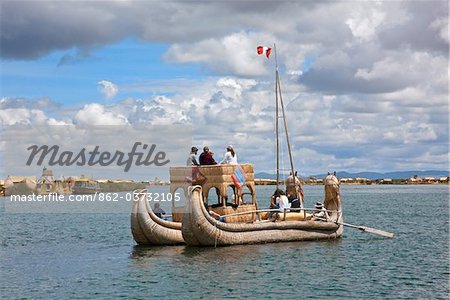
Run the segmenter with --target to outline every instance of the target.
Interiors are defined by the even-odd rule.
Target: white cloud
[[[216,84],[218,88],[225,92],[226,95],[231,96],[234,98],[239,99],[241,96],[243,91],[252,87],[256,85],[256,80],[246,79],[224,78],[220,78],[217,82]]]
[[[450,42],[449,37],[450,39],[449,30],[449,22],[448,17],[439,18],[434,21],[430,24],[430,28],[431,28],[437,31],[439,37],[444,41],[448,43]]]
[[[256,55],[256,46],[260,44],[260,41],[269,41],[274,39],[266,34],[259,34],[251,32],[238,32],[219,38],[212,38],[186,44],[176,43],[172,45],[164,56],[167,61],[181,63],[203,63],[219,74],[235,74],[241,76],[259,76],[267,74],[267,66],[270,64],[263,57]]]
[[[386,14],[378,8],[382,3],[375,3],[376,7],[368,9],[366,4],[362,9],[356,11],[351,18],[347,19],[345,23],[348,25],[353,35],[357,38],[363,41],[369,41],[372,37],[376,35],[377,29],[383,22],[385,20]]]
[[[75,123],[79,125],[123,125],[128,124],[128,120],[124,115],[120,114],[114,113],[100,104],[93,103],[86,105],[80,110],[75,114],[74,119]]]
[[[398,142],[406,144],[412,144],[416,143],[421,142],[433,141],[437,139],[437,135],[432,125],[423,123],[413,122],[408,122],[400,127],[395,128],[391,128],[391,130],[383,134],[383,137],[388,140],[398,143]]]
[[[49,118],[47,122],[48,125],[54,125],[58,126],[67,125],[72,125],[72,124],[71,120],[70,122],[62,120],[57,120],[53,118]]]
[[[4,109],[0,110],[0,120],[3,125],[11,125],[20,124],[24,125],[35,124],[43,124],[47,121],[47,117],[43,111],[41,110],[21,108],[15,108],[13,109]]]
[[[97,83],[101,85],[100,90],[100,92],[105,95],[106,99],[111,99],[115,97],[119,90],[117,85],[116,85],[109,81],[103,80],[102,80]]]
[[[301,76],[303,73],[303,71],[299,70],[291,70],[287,72],[288,75],[295,76]]]

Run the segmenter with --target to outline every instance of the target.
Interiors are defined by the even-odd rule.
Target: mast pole
[[[290,143],[287,126],[283,100],[282,98],[281,87],[280,85],[278,73],[277,72],[278,89],[280,93],[279,97],[280,99],[281,108],[282,112],[283,122],[285,130],[287,144],[290,162],[291,171],[292,175],[294,178],[294,183],[295,181],[295,176],[292,156]]]
[[[277,114],[277,187],[278,189],[279,166],[278,157],[279,159],[279,149],[278,126],[278,96],[280,100],[281,109],[282,111],[283,123],[285,130],[287,145],[290,163],[291,173],[294,183],[295,189],[303,207],[303,194],[302,189],[300,183],[297,184],[296,176],[295,175],[292,155],[290,142],[288,132],[286,120],[286,116],[284,108],[284,104],[281,91],[281,87],[278,70],[278,66],[276,52],[276,48],[274,44],[275,53],[276,67],[276,84]],[[297,190],[297,186],[300,188]]]
[[[276,152],[276,184],[277,190],[279,187],[279,120],[278,122],[279,116],[279,110],[278,106],[279,102],[278,97],[278,89],[279,91],[278,84],[278,65],[277,58],[276,45],[274,42],[274,50],[276,66],[276,76],[275,80],[276,82],[275,86],[276,104],[276,115],[275,119],[276,121]]]

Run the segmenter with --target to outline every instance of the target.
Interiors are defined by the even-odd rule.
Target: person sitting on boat
[[[203,149],[203,152],[200,154],[199,159],[200,165],[215,165],[218,163],[214,160],[213,155],[214,153],[210,151],[209,147],[207,146],[206,145]]]
[[[276,201],[278,204],[280,211],[283,212],[285,208],[286,209],[289,209],[291,206],[288,198],[282,190],[278,189],[278,195]]]
[[[154,204],[154,208],[153,211],[155,215],[162,219],[163,217],[162,215],[166,214],[164,210],[160,208],[160,204],[158,202]]]
[[[290,208],[297,209],[293,211],[296,212],[300,212],[300,210],[296,210],[301,208],[300,200],[296,197],[294,193],[290,192],[288,192],[287,195],[290,204]]]
[[[210,216],[211,216],[217,220],[221,222],[226,222],[225,218],[221,216],[217,213],[211,210],[209,212]]]
[[[316,202],[315,207],[315,211],[314,209],[312,220],[316,220],[327,221],[329,218],[328,212],[321,202]]]
[[[232,145],[228,145],[226,149],[227,151],[224,156],[223,160],[219,163],[222,164],[238,164],[237,161],[237,156],[234,150]]]
[[[280,212],[284,212],[285,207],[286,209],[290,208],[289,200],[288,199],[284,192],[280,189],[276,189],[270,200],[270,209],[279,209]],[[269,219],[274,220],[278,219],[278,213],[275,211],[271,211],[269,214]]]
[[[197,151],[198,153],[198,148],[194,147],[192,147],[188,159],[187,157],[186,165],[189,166],[199,166],[199,164],[196,159]]]
[[[272,209],[279,209],[279,204],[277,202],[278,190],[280,189],[276,189],[274,193],[271,197],[270,200],[270,204],[269,208]],[[277,213],[274,211],[270,211],[269,215],[269,219],[273,219],[273,215]]]

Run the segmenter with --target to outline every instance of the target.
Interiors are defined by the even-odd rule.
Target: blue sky
[[[159,1],[101,1],[89,2],[67,1],[1,1],[0,119],[2,126],[21,124],[44,125],[134,125],[143,123],[153,125],[185,124],[193,127],[192,144],[200,148],[207,144],[214,150],[217,161],[223,154],[225,145],[234,144],[241,162],[253,162],[257,171],[274,172],[274,54],[269,60],[256,54],[256,47],[277,45],[281,79],[296,167],[302,175],[322,173],[333,170],[355,172],[368,170],[382,172],[408,170],[449,169],[448,36],[448,1],[366,2],[219,1],[211,2]]]
[[[181,78],[196,79],[206,76],[196,64],[185,64],[181,65],[165,62],[162,57],[164,53],[168,49],[168,45],[152,43],[147,43],[132,38],[128,38],[117,43],[92,50],[85,56],[80,55],[76,49],[70,49],[63,51],[56,51],[35,60],[2,60],[2,81],[1,90],[2,96],[11,98],[22,97],[31,99],[44,98],[49,98],[58,103],[71,106],[93,102],[102,103],[109,103],[98,90],[99,86],[98,81],[103,80],[111,81],[120,86],[126,86],[130,88],[122,90],[117,94],[117,98],[133,97],[137,98],[148,97],[150,91],[141,91],[137,89],[131,89],[133,85],[145,85],[146,82]]]

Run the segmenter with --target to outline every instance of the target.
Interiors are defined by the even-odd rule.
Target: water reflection
[[[130,257],[135,265],[142,266],[147,266],[153,263],[158,263],[171,261],[186,262],[195,262],[199,264],[208,264],[216,262],[223,264],[233,264],[246,263],[252,260],[260,260],[271,259],[275,257],[288,259],[290,262],[295,261],[299,262],[310,254],[314,258],[318,252],[329,257],[339,257],[342,240],[327,240],[263,244],[241,245],[222,247],[201,247],[177,246],[149,246],[137,245],[133,247]],[[302,255],[295,255],[295,253],[302,253]]]

